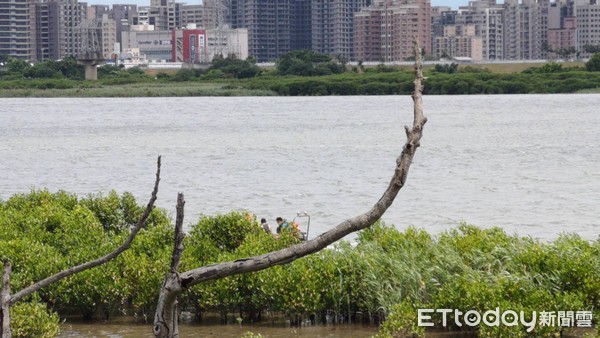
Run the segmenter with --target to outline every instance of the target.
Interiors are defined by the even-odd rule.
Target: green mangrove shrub
[[[600,240],[590,241],[573,234],[564,234],[550,242],[541,242],[532,238],[509,235],[499,228],[484,229],[464,224],[435,236],[413,226],[400,231],[393,226],[378,221],[374,226],[359,233],[354,243],[342,241],[331,248],[284,265],[248,274],[229,277],[195,286],[180,298],[182,306],[200,318],[207,312],[219,312],[224,322],[238,317],[251,322],[278,315],[300,325],[304,320],[328,319],[337,322],[353,322],[359,320],[382,324],[380,335],[385,336],[418,336],[423,334],[415,318],[418,308],[473,310],[483,312],[496,309],[520,311],[530,315],[533,311],[596,311],[600,306]],[[18,289],[65,268],[91,259],[110,251],[123,240],[143,209],[130,194],[89,195],[83,198],[64,192],[52,193],[43,190],[14,196],[0,204],[0,257],[13,263],[12,289]],[[107,318],[118,313],[136,314],[151,318],[162,279],[169,266],[172,247],[173,226],[163,210],[155,210],[129,250],[110,263],[64,280],[42,290],[14,310],[51,319],[74,313]],[[293,233],[284,232],[277,238],[264,232],[253,215],[247,212],[231,212],[214,216],[202,216],[188,231],[181,263],[183,269],[258,255],[299,243]],[[537,325],[528,331],[526,326],[469,327],[455,325],[453,314],[448,314],[448,329],[483,337],[538,337],[565,334],[570,328]],[[440,328],[442,317],[436,313],[430,321]],[[38,333],[56,335],[50,325]]]
[[[16,338],[51,338],[56,336],[59,332],[59,318],[56,313],[48,311],[45,304],[35,301],[31,302],[24,302],[16,304],[11,307],[11,326],[12,336]]]
[[[397,304],[392,307],[388,318],[382,326],[379,332],[374,338],[398,338],[411,337],[415,338],[420,337],[424,337],[425,333],[425,327],[417,325],[418,319],[417,309],[419,306],[405,300]]]
[[[585,65],[587,70],[591,72],[595,72],[600,71],[600,52],[595,52],[592,56],[586,63]]]
[[[11,290],[18,290],[66,268],[94,259],[111,251],[123,242],[134,219],[141,212],[141,208],[129,193],[119,196],[113,192],[107,196],[93,195],[81,199],[65,192],[51,193],[45,190],[23,194],[18,194],[0,203],[0,258],[10,260],[13,266],[11,281]],[[142,305],[150,309],[156,305],[156,291],[160,285],[159,276],[167,265],[154,265],[167,260],[170,256],[166,249],[171,244],[172,227],[164,211],[155,209],[125,258],[121,257],[110,263],[84,272],[50,285],[36,294],[39,299],[61,314],[82,313],[86,319],[101,313],[105,319],[116,313]],[[153,262],[142,271],[139,262]],[[136,295],[145,292],[146,298],[142,302]],[[140,292],[139,285],[145,286]],[[152,297],[147,296],[152,291]]]

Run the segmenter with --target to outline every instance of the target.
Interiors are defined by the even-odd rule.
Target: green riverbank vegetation
[[[364,321],[380,325],[379,337],[423,336],[425,328],[417,326],[417,309],[424,308],[486,311],[496,309],[521,311],[593,311],[593,325],[598,326],[600,302],[600,239],[587,241],[574,234],[564,234],[549,243],[508,234],[499,228],[484,229],[464,224],[435,236],[423,230],[410,227],[402,231],[380,222],[371,228],[360,232],[353,244],[343,241],[332,247],[288,264],[253,273],[234,276],[197,285],[180,297],[180,308],[190,312],[200,321],[208,313],[219,313],[225,322],[233,316],[248,322],[285,318],[293,325],[308,325],[328,320],[332,322]],[[143,210],[131,194],[91,195],[81,198],[65,192],[52,193],[42,190],[13,196],[0,204],[0,257],[13,263],[12,288],[19,289],[67,267],[93,259],[110,251],[120,244]],[[80,313],[85,319],[126,315],[151,319],[163,278],[169,268],[172,250],[173,224],[164,210],[155,209],[129,250],[111,262],[52,284],[11,308],[13,335],[17,337],[54,337],[58,331],[59,318]],[[189,227],[181,264],[182,270],[203,265],[256,255],[291,245],[299,240],[292,234],[284,234],[278,239],[264,232],[252,215],[246,212],[231,212],[223,215],[203,216]],[[483,337],[553,337],[574,332],[566,328],[538,325],[529,333],[524,326],[477,327],[457,326],[449,314],[449,329],[467,335]],[[441,317],[434,315],[431,321],[440,327]],[[599,333],[590,329],[585,333],[593,337]]]
[[[82,67],[77,65],[74,57],[58,61],[49,60],[32,65],[22,60],[8,60],[0,69],[0,97],[148,97],[171,96],[260,96],[269,95],[292,96],[323,95],[373,95],[410,94],[412,90],[412,72],[409,67],[392,67],[381,64],[375,67],[351,66],[345,60],[305,50],[289,52],[278,60],[274,69],[260,69],[252,59],[240,60],[233,57],[215,59],[210,67],[201,69],[183,69],[176,71],[145,71],[139,68],[126,69],[110,65],[101,66],[98,70],[99,81],[84,81]],[[425,68],[427,79],[424,95],[557,93],[596,92],[600,89],[600,52],[584,64],[550,62],[525,68],[521,65],[493,65],[481,66],[477,65],[439,64]]]

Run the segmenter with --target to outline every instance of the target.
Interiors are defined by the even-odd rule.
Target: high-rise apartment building
[[[574,7],[576,22],[577,33],[576,40],[577,50],[581,51],[583,57],[589,57],[592,55],[584,51],[584,46],[589,45],[597,46],[600,45],[600,0],[575,0]]]
[[[417,40],[426,53],[431,51],[431,6],[429,0],[375,0],[372,5],[355,14],[355,60],[370,61],[400,61],[413,56],[413,41]],[[377,51],[378,56],[374,54],[373,50]]]
[[[294,49],[310,48],[310,44],[306,40],[306,31],[310,32],[309,20],[305,17],[311,13],[307,9],[307,0],[229,0],[227,15],[231,24],[232,28],[248,28],[249,51],[250,55],[255,57],[259,62],[274,61],[280,56]]]
[[[116,39],[118,43],[122,43],[122,31],[129,31],[131,26],[134,24],[134,18],[137,14],[137,5],[129,4],[114,4],[112,7],[112,17],[115,21],[116,27]]]
[[[82,44],[82,38],[79,26],[87,18],[87,3],[81,2],[77,0],[52,0],[55,1],[59,1],[62,14],[60,15],[61,37],[62,40],[60,58],[72,55],[75,56],[80,53]]]
[[[504,49],[503,54],[505,59],[518,59],[529,50],[529,38],[528,38],[530,22],[530,17],[531,11],[526,7],[521,7],[517,0],[507,0],[504,7],[503,16],[503,24],[505,29],[504,34]]]
[[[117,41],[117,26],[115,20],[111,18],[109,14],[105,13],[98,21],[99,33],[99,45],[101,49],[102,55],[104,59],[112,59],[115,55],[115,44]]]
[[[548,29],[548,49],[553,52],[556,53],[563,49],[572,49],[576,50],[577,41],[576,36],[577,36],[576,23],[576,19],[573,17],[567,17],[562,20],[563,22],[561,28],[553,29]],[[583,54],[586,53],[582,50]]]
[[[33,61],[37,59],[36,50],[36,29],[35,2],[32,0],[0,0],[0,54],[5,54],[14,57]]]
[[[220,26],[222,27],[230,25],[231,19],[229,13],[229,7],[225,0],[203,0],[203,16],[202,20],[203,26],[207,29],[213,29]]]
[[[432,54],[438,56],[463,57],[467,57],[473,60],[483,60],[483,51],[482,38],[475,35],[475,26],[473,25],[462,26],[458,25],[446,25],[442,36],[438,36],[434,37],[432,46],[433,48]]]
[[[432,37],[444,35],[444,27],[447,25],[454,25],[454,18],[457,12],[456,11],[452,11],[450,7],[444,6],[431,6],[431,18],[432,26],[431,30],[432,34]]]
[[[326,54],[338,55],[353,60],[354,58],[354,14],[371,4],[371,0],[312,0],[311,8],[312,28],[312,50]]]
[[[138,11],[137,16],[134,20],[134,25],[150,25],[154,26],[156,30],[168,30],[168,16],[165,7],[140,6]]]
[[[112,12],[109,5],[100,5],[94,4],[96,5],[91,5],[87,7],[86,11],[86,15],[87,19],[91,20],[96,19],[101,19],[104,14],[110,14],[112,17]]]
[[[154,24],[151,24],[150,21],[148,6],[140,6],[135,14],[134,18],[133,19],[133,25],[152,25],[154,28]]]
[[[170,30],[170,18],[175,16],[170,14],[175,10],[171,6],[175,2],[171,0],[151,0],[148,9],[150,17],[154,18],[154,23],[150,22],[151,25],[154,25],[156,30]]]
[[[307,49],[311,49],[312,45],[312,35],[313,23],[311,17],[311,0],[296,0],[291,2],[292,3],[291,24],[291,50]]]
[[[382,31],[382,9],[378,7],[369,7],[357,12],[354,19],[354,61],[384,61],[381,51],[382,43],[381,37]]]
[[[193,24],[199,27],[203,26],[204,9],[204,5],[181,5],[179,9],[181,20],[180,18],[181,24],[179,26],[184,27],[190,24]]]
[[[443,45],[450,46],[448,39],[439,39],[439,31],[449,25],[456,25],[457,28],[471,26],[475,28],[475,37],[480,37],[483,50],[483,60],[511,60],[544,59],[548,57],[549,43],[549,34],[556,45],[568,45],[573,31],[572,21],[567,20],[567,28],[564,27],[564,18],[569,15],[565,5],[567,0],[560,0],[563,4],[551,3],[547,0],[505,0],[503,4],[497,4],[495,0],[475,0],[469,2],[469,6],[463,6],[455,13],[446,11],[436,12],[432,25],[435,34],[434,43],[438,43],[438,53]],[[451,18],[448,14],[452,15],[452,23],[445,19]]]
[[[35,22],[30,28],[36,36],[35,47],[36,55],[35,59],[39,60],[56,59],[60,59],[69,56],[77,56],[80,51],[82,45],[80,28],[79,25],[87,18],[87,3],[82,3],[75,0],[45,0],[35,3]],[[89,14],[94,15],[96,9],[103,10],[105,6],[99,6],[97,9],[95,6]]]
[[[547,45],[548,53],[551,55],[563,49],[576,49],[576,19],[573,14],[573,2],[568,3],[561,1],[556,1],[549,4],[548,15],[548,37]]]
[[[482,38],[483,60],[499,60],[504,58],[504,42],[503,9],[502,5],[498,5],[495,0],[476,0],[470,1],[468,6],[460,7],[458,13],[455,18],[455,24],[463,26],[473,25],[475,28],[475,35]]]
[[[60,6],[58,2],[53,1],[51,2],[46,1],[44,2],[36,2],[35,7],[36,23],[35,27],[36,37],[36,59],[39,61],[43,61],[51,59],[55,60],[60,58],[60,18]]]
[[[172,30],[181,27],[181,3],[177,3],[173,0],[150,0],[150,6],[140,6],[133,20],[133,24],[138,25],[150,25],[154,26],[156,30]]]
[[[546,57],[546,50],[543,45],[547,41],[548,23],[548,8],[549,2],[546,0],[524,0],[520,3],[516,0],[506,0],[504,4],[503,20],[504,32],[504,59],[522,60],[527,59],[542,59]]]

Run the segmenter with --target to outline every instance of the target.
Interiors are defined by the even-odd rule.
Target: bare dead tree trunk
[[[4,266],[2,278],[2,289],[0,293],[0,325],[2,332],[1,338],[11,338],[12,336],[10,325],[10,302],[9,304],[10,296],[10,285],[11,263],[8,261],[4,262]]]
[[[205,266],[180,273],[173,270],[173,262],[171,266],[171,271],[166,277],[161,289],[154,324],[154,333],[157,338],[172,338],[178,336],[176,326],[177,318],[173,315],[177,297],[181,293],[194,285],[207,281],[234,275],[262,270],[277,265],[288,263],[300,258],[319,251],[338,240],[349,234],[371,226],[379,219],[393,202],[399,191],[405,184],[409,169],[416,150],[420,145],[423,128],[427,120],[423,113],[422,97],[423,87],[422,60],[421,51],[416,41],[414,47],[415,58],[414,75],[414,91],[412,95],[414,106],[414,117],[412,127],[405,126],[407,140],[403,148],[401,155],[397,158],[395,171],[387,188],[381,197],[370,210],[360,215],[345,220],[332,229],[309,241],[280,250],[253,257],[227,262]],[[177,242],[179,229],[175,234],[176,241],[173,260],[180,255],[182,249]],[[183,209],[178,218],[183,215]]]
[[[11,295],[9,282],[11,270],[10,262],[5,263],[3,277],[2,292],[0,297],[2,313],[2,338],[11,337],[9,312],[11,306],[20,300],[48,285],[61,280],[67,277],[78,273],[104,264],[116,258],[123,252],[129,249],[136,236],[144,226],[150,214],[154,208],[154,204],[157,198],[158,188],[160,180],[161,157],[159,156],[157,160],[157,167],[155,183],[150,199],[142,215],[135,226],[131,230],[129,235],[124,242],[124,243],[108,254],[93,261],[87,262],[71,268],[59,272],[47,278],[37,282]]]
[[[184,236],[182,231],[182,227],[184,216],[184,207],[185,203],[183,194],[179,193],[177,198],[176,217],[176,221],[174,235],[174,245],[170,269],[170,271],[167,275],[160,290],[158,306],[155,313],[153,331],[156,337],[179,337],[178,328],[177,303],[177,296],[181,291],[181,282],[177,271],[179,266],[181,255],[183,251],[183,242]]]

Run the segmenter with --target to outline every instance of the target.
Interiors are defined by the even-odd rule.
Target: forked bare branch
[[[273,266],[288,263],[300,258],[319,251],[347,235],[368,227],[375,223],[391,205],[400,190],[404,185],[416,150],[420,145],[424,125],[427,121],[423,113],[422,97],[423,87],[422,60],[420,47],[416,41],[414,45],[415,59],[414,73],[415,73],[413,98],[414,106],[414,114],[413,125],[405,127],[407,140],[400,155],[397,159],[394,173],[388,186],[381,197],[369,211],[344,221],[332,229],[309,241],[280,250],[257,256],[205,266],[179,273],[174,269],[171,263],[171,272],[166,276],[160,292],[153,330],[156,337],[172,338],[178,337],[176,309],[177,296],[191,286],[207,281],[244,273],[262,270]],[[174,254],[180,255],[177,244],[175,244]]]

